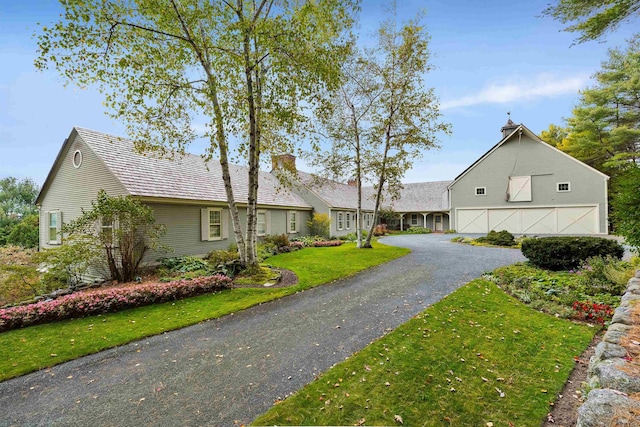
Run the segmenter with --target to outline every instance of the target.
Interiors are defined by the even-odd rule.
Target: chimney
[[[502,134],[504,139],[506,137],[514,131],[519,125],[516,124],[509,118],[507,122],[501,129]]]
[[[281,155],[276,155],[272,156],[272,170],[280,169],[287,170],[291,172],[296,172],[296,157],[291,154],[283,154]]]
[[[351,179],[347,181],[347,185],[353,187],[355,187],[357,185],[357,181],[355,179]]]

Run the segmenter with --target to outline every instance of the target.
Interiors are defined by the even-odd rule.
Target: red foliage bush
[[[57,299],[4,309],[0,309],[0,332],[43,323],[77,317],[82,317],[117,311],[124,309],[164,302],[230,288],[232,283],[231,279],[222,275],[216,275],[161,283],[153,283],[121,288],[100,289],[84,292],[79,292],[64,296]]]
[[[574,318],[585,321],[597,323],[602,325],[613,316],[613,309],[608,305],[595,303],[588,301],[575,301],[572,306],[574,311]]]
[[[388,229],[386,224],[378,224],[374,229],[373,233],[375,237],[376,236],[383,236],[387,234],[388,233]]]

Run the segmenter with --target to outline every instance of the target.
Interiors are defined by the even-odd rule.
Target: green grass
[[[491,282],[479,279],[468,284],[345,361],[335,366],[319,378],[254,421],[256,425],[400,425],[394,418],[398,414],[406,426],[485,426],[490,422],[497,426],[539,426],[549,410],[549,404],[561,390],[574,364],[573,357],[581,355],[598,329],[556,318],[534,311],[506,294]]]
[[[300,284],[287,288],[239,288],[178,301],[126,310],[116,313],[63,321],[0,333],[0,381],[133,341],[229,314],[346,276],[407,254],[410,250],[377,244],[374,250],[359,250],[351,243],[340,247],[324,248],[311,248],[271,257],[269,263],[292,270],[300,277]]]

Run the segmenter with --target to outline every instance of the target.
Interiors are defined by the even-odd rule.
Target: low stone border
[[[592,391],[588,393],[586,402],[578,409],[577,427],[640,426],[640,269],[629,281],[627,289],[622,298],[620,306],[616,309],[610,325],[590,362],[588,374],[588,388]]]

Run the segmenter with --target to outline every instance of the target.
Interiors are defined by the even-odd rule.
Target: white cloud
[[[515,101],[519,101],[530,100],[538,98],[549,98],[567,94],[575,94],[581,89],[585,87],[589,79],[589,75],[580,75],[568,77],[557,76],[546,74],[541,74],[529,80],[489,85],[475,94],[461,97],[456,99],[444,100],[441,105],[442,110],[481,104],[503,104]]]

